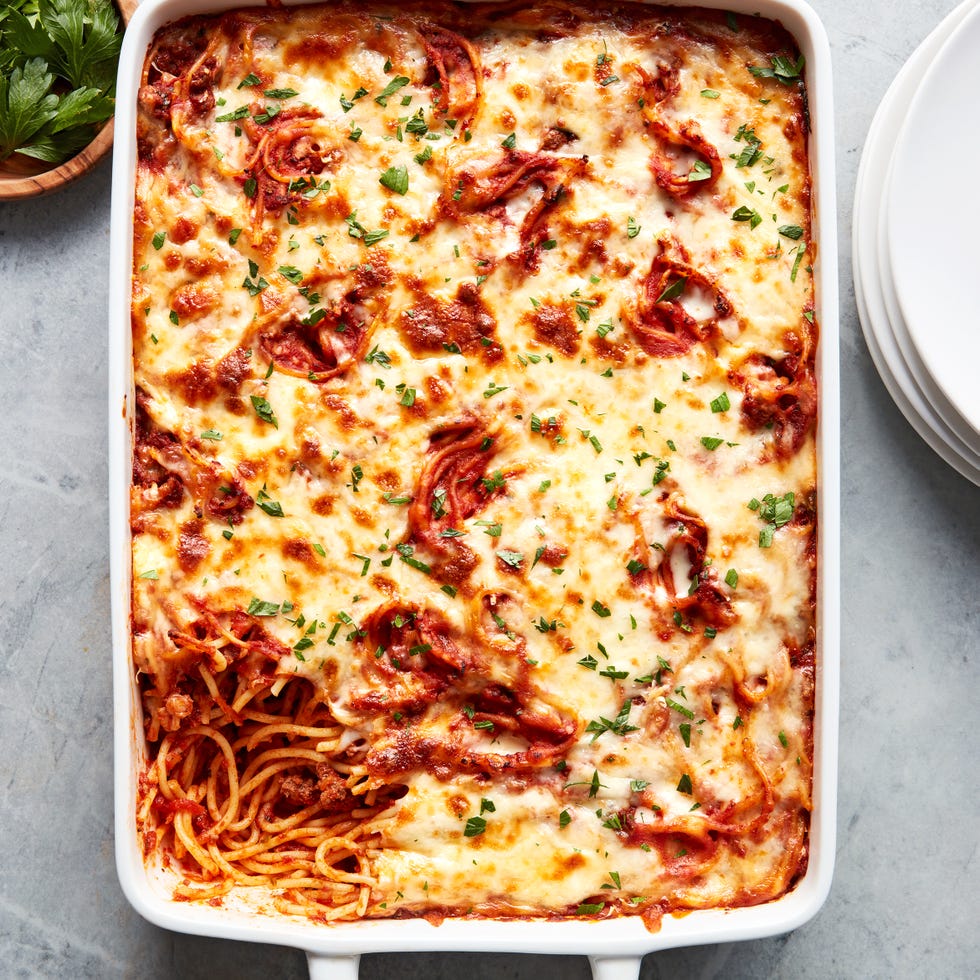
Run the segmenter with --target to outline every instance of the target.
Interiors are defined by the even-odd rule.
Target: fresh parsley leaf
[[[664,288],[660,295],[655,302],[656,304],[673,301],[677,299],[683,294],[687,280],[687,276],[682,276]]]
[[[400,195],[405,195],[409,187],[409,178],[407,167],[402,166],[400,167],[390,167],[384,171],[379,179],[379,183],[396,193]]]
[[[252,395],[250,398],[253,408],[260,419],[278,429],[278,421],[268,400],[260,396]]]
[[[403,76],[396,76],[382,91],[379,95],[375,97],[374,101],[383,107],[387,107],[387,99],[399,90],[410,83],[410,79]]]
[[[257,598],[253,597],[247,610],[248,615],[264,617],[269,617],[277,615],[280,608],[279,604],[261,600]]]
[[[486,826],[486,820],[482,817],[476,816],[468,819],[464,829],[464,836],[468,838],[479,836],[485,832]]]

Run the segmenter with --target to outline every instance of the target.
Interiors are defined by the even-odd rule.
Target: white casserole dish
[[[643,954],[673,947],[759,938],[785,933],[803,924],[819,910],[830,888],[835,850],[836,783],[839,651],[839,409],[836,211],[830,50],[826,34],[814,11],[801,0],[730,0],[725,6],[737,13],[756,14],[779,20],[795,37],[804,56],[812,130],[809,143],[817,253],[814,268],[820,333],[817,370],[820,398],[818,433],[818,490],[819,500],[817,678],[815,713],[814,799],[808,872],[790,893],[766,905],[665,917],[660,932],[650,933],[638,917],[593,921],[447,921],[436,927],[423,919],[346,922],[328,926],[281,916],[172,901],[144,866],[135,824],[137,780],[144,754],[140,703],[133,676],[130,645],[131,583],[129,493],[132,465],[131,412],[133,393],[130,312],[134,192],[136,99],[144,54],[157,28],[183,16],[263,3],[256,0],[144,0],[127,30],[119,65],[112,204],[109,340],[109,435],[112,616],[114,671],[116,863],[125,895],[140,914],[157,925],[185,933],[294,946],[308,952],[311,976],[356,979],[360,953],[437,950],[588,954],[597,980],[634,980]]]

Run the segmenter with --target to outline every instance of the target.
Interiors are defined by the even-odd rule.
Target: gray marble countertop
[[[978,686],[980,679],[980,491],[941,462],[904,421],[878,378],[861,336],[853,295],[850,261],[851,206],[859,156],[874,110],[899,67],[955,0],[812,0],[828,28],[835,62],[840,230],[843,508],[843,609],[838,852],[831,897],[815,920],[784,938],[655,953],[644,960],[643,977],[966,977],[980,974],[978,935]],[[294,950],[180,936],[145,923],[127,904],[118,886],[113,859],[106,445],[106,333],[110,167],[105,163],[84,180],[53,197],[0,206],[0,411],[5,435],[0,485],[0,977],[301,978],[307,973],[303,954]],[[552,980],[589,977],[584,958],[501,955],[397,954],[364,957],[362,980],[399,977]],[[940,179],[962,180],[937,160]]]

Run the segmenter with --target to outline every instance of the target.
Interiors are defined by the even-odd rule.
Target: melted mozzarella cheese
[[[464,28],[479,55],[480,107],[467,127],[436,110],[414,14],[383,8],[384,22],[345,6],[335,29],[329,7],[263,13],[251,36],[251,61],[242,64],[235,21],[215,22],[215,107],[185,120],[175,147],[160,167],[141,166],[133,309],[137,385],[153,425],[244,482],[251,497],[280,505],[282,517],[254,506],[237,526],[206,518],[203,556],[179,559],[180,528],[199,517],[189,493],[176,508],[149,511],[133,541],[136,664],[152,676],[170,646],[168,631],[194,622],[199,606],[244,611],[255,598],[296,611],[265,618],[262,624],[292,652],[304,632],[294,622],[319,623],[311,648],[282,657],[278,675],[309,678],[353,735],[372,743],[410,724],[444,739],[464,702],[431,705],[407,720],[383,713],[368,717],[351,702],[366,685],[358,627],[391,600],[434,611],[471,644],[484,593],[508,596],[503,627],[519,638],[532,694],[574,721],[578,733],[561,766],[499,776],[408,771],[371,865],[379,883],[373,913],[475,908],[489,915],[565,912],[607,901],[629,908],[725,906],[777,896],[798,874],[811,774],[807,747],[812,689],[789,659],[813,634],[811,525],[777,527],[770,548],[758,545],[765,522],[748,502],[792,493],[799,508],[812,494],[816,477],[812,430],[792,454],[778,453],[772,430],[750,422],[734,375],[748,356],[787,357],[786,333],[805,334],[814,296],[807,252],[809,183],[798,89],[750,75],[745,65],[763,64],[785,39],[764,23],[736,34],[702,14],[636,10],[630,23],[580,8],[578,25],[552,34],[483,13]],[[455,529],[477,560],[470,577],[452,589],[395,548],[412,540],[409,511],[434,433],[470,419],[494,438],[487,474],[501,473],[504,486]],[[732,306],[707,339],[672,357],[645,354],[629,321],[664,243],[684,248],[686,265],[709,277]],[[374,263],[392,273],[364,302],[369,340],[350,368],[323,382],[281,369],[262,338],[351,296],[360,270]],[[572,135],[550,157],[577,167],[562,200],[547,212],[531,267],[521,266],[522,227],[545,191],[537,180],[493,206],[453,212],[454,180],[504,158],[509,133],[516,153],[534,154],[552,130]],[[308,110],[302,144],[321,153],[314,187],[258,214],[246,170],[259,148],[237,120],[217,121],[241,107]],[[718,182],[677,196],[658,185],[650,159],[671,150],[645,122],[641,76],[670,65],[677,85],[659,113],[674,132],[693,121],[722,161]],[[422,297],[446,308],[464,293],[478,295],[503,354],[439,343],[422,350],[405,329]],[[697,565],[667,508],[673,499],[704,523],[709,574],[734,612],[731,624],[714,628],[698,613],[680,612],[654,563],[666,562],[679,600],[697,587]],[[750,822],[760,822],[696,868],[690,853],[723,820]],[[527,745],[518,735],[469,728],[469,749],[514,754]],[[699,325],[716,315],[716,295],[692,283],[678,305]],[[488,683],[515,684],[519,666],[500,653],[485,658]],[[303,56],[303,37],[332,37],[338,57]],[[220,365],[239,349],[247,366],[238,384],[223,384]],[[565,326],[560,340],[535,325],[540,310],[556,310]],[[650,848],[624,822],[674,829]],[[408,192],[396,194],[378,180],[390,168],[406,168]],[[391,31],[391,68],[370,37]],[[674,148],[675,168],[687,172],[699,157]],[[608,65],[617,81],[599,84],[596,65]],[[409,81],[381,101],[377,96],[399,76]],[[481,834],[464,833],[473,816],[486,820]],[[635,576],[627,567],[642,554],[648,570]],[[279,88],[298,93],[280,100],[261,93]],[[540,560],[545,546],[557,546],[562,557]],[[737,164],[755,140],[758,159]],[[741,207],[760,220],[732,220]],[[251,71],[262,85],[241,87]],[[723,392],[730,407],[711,410]]]

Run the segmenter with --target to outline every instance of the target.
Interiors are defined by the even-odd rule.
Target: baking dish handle
[[[359,955],[332,955],[307,952],[310,980],[358,980],[359,966]]]
[[[638,980],[642,961],[640,956],[625,956],[621,957],[609,956],[590,956],[589,959],[592,971],[593,980]]]

